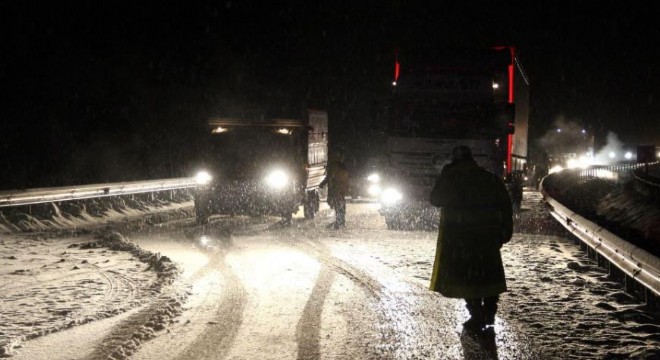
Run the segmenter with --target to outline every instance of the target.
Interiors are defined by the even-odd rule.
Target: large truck
[[[422,57],[415,57],[400,53],[396,57],[392,95],[378,101],[374,115],[375,147],[371,149],[375,157],[378,176],[371,177],[379,180],[381,211],[389,228],[397,229],[421,222],[437,223],[439,212],[428,203],[429,194],[444,165],[450,161],[452,149],[458,145],[470,146],[477,164],[502,177],[510,191],[514,203],[522,198],[522,179],[526,168],[529,106],[529,82],[514,47],[499,47],[485,49],[442,49],[436,53],[426,51]]]
[[[313,218],[319,209],[319,186],[325,176],[328,156],[328,122],[327,111],[307,109],[302,117],[266,119],[258,118],[212,118],[208,120],[208,146],[203,166],[196,175],[197,186],[194,192],[194,201],[197,223],[206,224],[212,214],[232,215],[279,215],[285,223],[289,223],[302,205],[305,218]]]

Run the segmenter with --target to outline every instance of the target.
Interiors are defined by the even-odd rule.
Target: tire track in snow
[[[225,263],[226,252],[224,251],[213,256],[211,262],[198,271],[199,275],[194,277],[198,280],[215,270],[220,270],[221,274],[225,280],[223,294],[213,320],[208,324],[208,328],[182,351],[176,358],[184,360],[189,359],[222,359],[229,351],[235,339],[242,322],[246,300],[246,293],[234,271]]]
[[[225,279],[224,292],[214,317],[210,319],[204,332],[191,343],[185,342],[182,351],[173,357],[177,359],[221,359],[229,350],[241,325],[245,300],[245,293],[233,272],[224,262],[226,251],[213,251],[209,257],[210,261],[192,275],[189,282],[194,283],[219,270],[221,276]],[[116,326],[112,332],[99,342],[99,344],[88,360],[95,360],[115,358],[126,358],[136,352],[143,341],[156,337],[155,331],[163,330],[167,321],[180,314],[181,297],[176,294],[182,291],[176,287],[165,290],[160,298]]]
[[[293,244],[317,259],[337,273],[343,275],[365,291],[367,295],[373,299],[371,309],[377,316],[370,328],[364,328],[363,333],[371,337],[365,343],[369,358],[388,359],[427,359],[432,358],[461,359],[475,349],[466,348],[465,334],[461,332],[462,328],[461,323],[467,319],[467,313],[461,301],[442,297],[416,282],[403,278],[389,265],[363,258],[365,254],[334,254],[322,243],[323,239],[346,236],[336,232],[321,233],[310,231],[303,225],[300,230],[294,230],[282,237],[292,239],[288,244]],[[505,332],[497,335],[497,339],[502,355],[516,357],[535,357],[535,350],[527,344],[521,343],[516,334]],[[481,346],[472,342],[474,346]]]
[[[323,273],[324,269],[343,275],[361,288],[373,299],[374,303],[379,304],[385,302],[389,302],[393,300],[386,287],[381,284],[375,279],[361,270],[331,255],[323,245],[317,242],[307,242],[303,243],[295,243],[297,247],[320,261],[322,265],[322,271],[316,283],[322,283],[329,275]],[[375,305],[377,314],[379,318],[381,332],[377,334],[379,345],[375,346],[379,351],[367,355],[374,358],[383,359],[395,359],[386,346],[399,343],[398,334],[389,330],[387,325],[397,321],[380,306]],[[318,330],[315,331],[316,338],[307,337],[298,339],[299,354],[298,359],[302,359],[300,350],[307,354],[310,349],[319,348],[318,341]],[[316,300],[314,291],[309,301],[310,309],[306,307],[304,315],[311,313],[321,313],[325,303]],[[305,326],[320,329],[320,315],[316,323],[310,323],[303,317],[299,323],[299,327]],[[314,289],[323,289],[327,286],[329,292],[329,285],[317,285]],[[314,359],[319,357],[310,357]]]
[[[326,299],[329,293],[335,277],[335,273],[326,265],[322,264],[317,280],[303,311],[302,316],[297,325],[296,330],[296,340],[298,347],[298,352],[297,359],[302,360],[321,359],[320,341],[321,317]]]

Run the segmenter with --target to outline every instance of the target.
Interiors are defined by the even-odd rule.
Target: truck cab
[[[381,193],[381,212],[389,228],[398,229],[420,223],[437,224],[438,210],[428,204],[428,196],[443,167],[450,161],[452,149],[458,145],[465,145],[471,148],[474,158],[480,166],[505,180],[514,179],[525,167],[527,151],[528,81],[517,58],[515,50],[510,48],[487,49],[446,49],[417,58],[396,58],[392,95],[378,101],[374,114],[376,134],[374,140],[380,156],[378,162]],[[507,185],[514,199],[518,199],[522,193],[522,183],[510,180]]]
[[[208,141],[203,168],[196,174],[197,186],[194,192],[194,198],[197,223],[206,224],[212,214],[230,215],[269,215],[280,216],[285,223],[290,223],[293,215],[303,206],[305,218],[313,218],[319,208],[319,186],[324,176],[327,163],[327,112],[318,110],[308,110],[303,119],[267,119],[211,118],[208,122]]]

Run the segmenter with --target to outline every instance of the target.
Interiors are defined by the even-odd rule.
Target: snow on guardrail
[[[169,179],[127,182],[115,183],[97,184],[63,187],[29,189],[23,190],[0,191],[0,207],[6,207],[66,201],[105,197],[174,190],[190,188],[194,187],[196,183],[194,178],[175,178]]]
[[[610,263],[618,268],[626,275],[635,280],[656,295],[660,297],[660,258],[620,238],[603,227],[588,220],[566,207],[547,193],[544,187],[545,178],[540,187],[544,198],[551,208],[551,215],[557,220],[569,231],[591,248],[607,259]]]

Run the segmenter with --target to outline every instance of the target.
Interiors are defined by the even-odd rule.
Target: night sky
[[[530,2],[510,5],[451,2],[374,1],[335,2],[329,1],[271,2],[239,1],[170,5],[114,2],[27,5],[17,2],[0,5],[3,38],[0,59],[1,102],[0,189],[142,179],[189,175],[200,147],[199,134],[206,117],[221,114],[239,114],[254,107],[273,114],[291,114],[305,106],[328,109],[335,143],[354,144],[367,129],[372,101],[388,94],[393,72],[394,50],[426,47],[515,45],[531,81],[530,143],[534,144],[560,118],[587,128],[602,142],[609,131],[616,133],[625,144],[660,144],[660,50],[656,47],[660,37],[659,12],[650,5],[629,6],[619,2],[548,2],[545,6]]]

